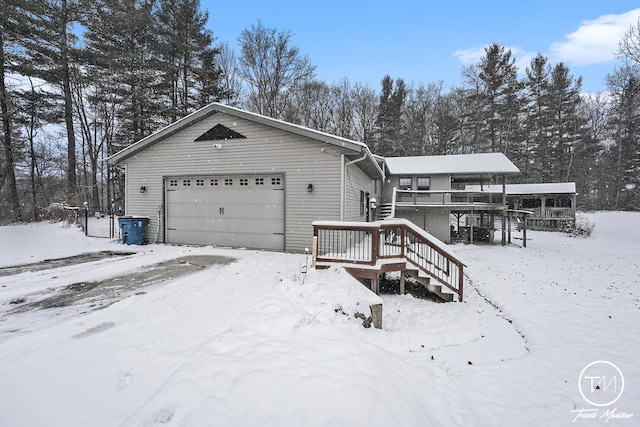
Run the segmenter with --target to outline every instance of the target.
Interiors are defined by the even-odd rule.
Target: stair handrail
[[[313,221],[314,237],[312,266],[318,263],[337,263],[357,265],[365,264],[374,266],[389,260],[401,258],[428,276],[456,293],[460,302],[463,300],[464,282],[464,270],[466,266],[452,250],[446,244],[409,221],[401,218],[394,218],[370,223],[319,221]],[[359,252],[367,255],[367,259],[358,259],[324,255],[324,249],[317,246],[325,244],[319,238],[319,230],[324,230],[336,232],[357,230],[366,231],[371,234],[369,251]]]
[[[448,245],[406,219],[398,218],[396,219],[382,221],[382,225],[400,226],[402,230],[402,244],[401,255],[409,263],[445,287],[458,294],[458,300],[463,301],[464,281],[464,270],[466,266],[458,256],[450,249]],[[421,243],[428,247],[425,254],[425,247],[420,247]],[[383,254],[382,249],[379,253]]]
[[[389,217],[387,218],[395,218],[396,205],[397,195],[397,187],[394,186],[393,189],[391,205],[391,213]]]

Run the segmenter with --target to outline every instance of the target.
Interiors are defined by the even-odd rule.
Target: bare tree
[[[378,113],[378,96],[374,90],[365,85],[356,83],[352,91],[353,106],[354,112],[354,135],[355,139],[365,143],[373,150],[375,148],[373,145],[374,141],[375,123]]]
[[[639,18],[635,25],[631,26],[620,41],[619,44],[619,49],[616,55],[621,59],[629,60],[639,65],[640,65],[640,20]]]
[[[221,81],[222,86],[227,89],[226,95],[223,99],[229,106],[239,106],[244,95],[242,88],[242,80],[240,74],[238,60],[228,43],[225,42],[220,45],[220,51],[218,60],[220,68],[222,72]]]
[[[273,28],[265,28],[259,20],[258,25],[252,25],[250,29],[243,30],[239,38],[241,45],[242,53],[240,59],[240,74],[249,88],[248,108],[258,113],[280,119],[290,100],[292,92],[314,77],[315,66],[311,64],[308,57],[301,55],[298,47],[292,45],[292,34],[288,31],[278,31]]]
[[[344,78],[337,85],[333,85],[331,89],[332,97],[334,100],[334,108],[332,109],[333,123],[333,131],[336,135],[347,138],[353,139],[354,133],[354,100],[352,96],[352,89],[348,79]]]

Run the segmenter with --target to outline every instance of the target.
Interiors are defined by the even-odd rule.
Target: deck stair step
[[[463,301],[464,270],[465,265],[444,243],[409,221],[404,219],[388,218],[384,221],[372,222],[349,222],[313,221],[314,233],[312,266],[316,268],[326,268],[332,265],[340,265],[356,278],[369,280],[371,289],[375,292],[379,293],[380,275],[392,272],[401,272],[400,281],[400,291],[405,290],[405,279],[408,273],[427,290],[445,301]],[[380,216],[386,211],[382,208]]]
[[[393,210],[392,208],[392,204],[383,204],[379,206],[378,207],[376,211],[376,220],[380,221],[385,219],[391,216]]]
[[[441,299],[446,302],[451,302],[454,298],[454,294],[447,288],[439,284],[433,283],[431,282],[430,277],[425,274],[421,271],[416,269],[407,269],[406,272],[407,274],[419,283],[423,285],[427,290]]]

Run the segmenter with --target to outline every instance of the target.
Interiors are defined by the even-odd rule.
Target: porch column
[[[503,246],[506,245],[506,212],[503,208],[502,213],[502,239],[501,243]],[[507,203],[506,198],[506,174],[502,174],[502,203],[505,207]]]

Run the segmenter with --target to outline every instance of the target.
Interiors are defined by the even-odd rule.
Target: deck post
[[[316,268],[316,263],[318,251],[318,242],[317,229],[314,225],[314,234],[312,242],[312,265],[311,263],[312,268]]]
[[[371,279],[371,289],[377,296],[379,293],[379,276],[377,276]]]
[[[404,295],[405,293],[405,271],[401,271],[400,274],[400,295]]]
[[[525,247],[527,247],[526,241],[527,243],[527,215],[523,215],[523,247],[527,248]]]
[[[501,242],[503,246],[506,245],[506,229],[505,231],[506,223],[506,218],[505,216],[506,212],[504,209],[502,212],[502,240]],[[506,174],[502,174],[502,203],[505,207],[507,203],[506,198]]]
[[[470,244],[474,244],[474,225],[475,221],[474,210],[472,206],[471,211],[470,230]],[[473,204],[473,200],[472,203],[472,205],[474,205]]]
[[[371,265],[375,265],[379,257],[380,243],[380,230],[376,230],[376,231],[371,232]]]
[[[458,266],[458,296],[459,302],[463,302],[463,297],[464,277],[464,265],[460,264]]]

